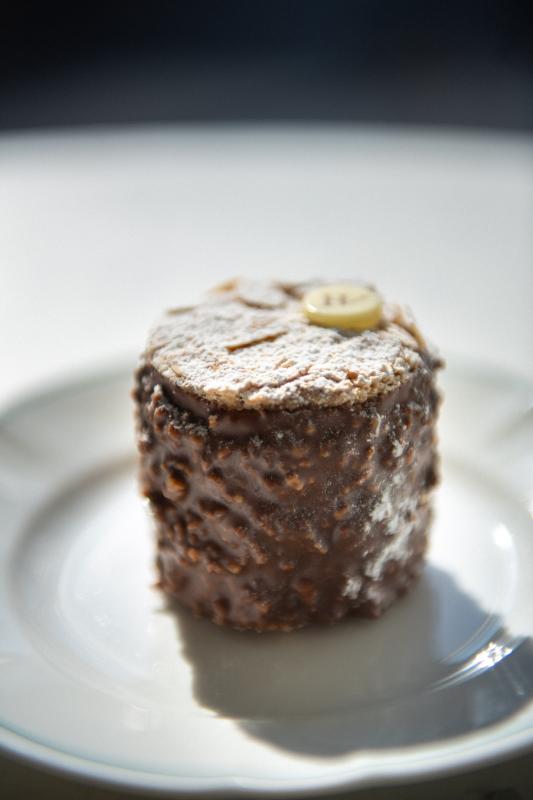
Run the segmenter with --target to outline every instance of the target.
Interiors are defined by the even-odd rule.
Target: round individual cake
[[[195,613],[238,629],[288,631],[313,622],[335,622],[352,615],[376,617],[410,586],[423,567],[431,516],[431,492],[437,481],[436,424],[439,402],[434,376],[442,361],[425,343],[406,308],[376,301],[366,316],[335,315],[347,297],[330,295],[319,282],[307,285],[265,284],[234,280],[211,292],[199,306],[169,310],[152,332],[137,372],[135,390],[142,493],[148,498],[157,526],[157,558],[161,587]],[[324,288],[323,307],[317,309],[316,294]]]

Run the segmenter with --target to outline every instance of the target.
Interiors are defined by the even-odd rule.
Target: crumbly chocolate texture
[[[280,406],[279,396],[274,404],[221,403],[204,393],[189,392],[173,370],[161,369],[160,350],[149,347],[138,369],[135,396],[137,402],[142,491],[149,499],[158,529],[158,561],[161,587],[197,614],[236,628],[260,631],[294,629],[315,621],[334,622],[350,615],[377,616],[399,595],[403,593],[422,568],[431,514],[431,490],[437,481],[435,425],[439,401],[433,374],[439,365],[413,327],[408,346],[418,357],[400,380],[363,399],[353,390],[351,402]],[[352,350],[351,369],[359,369]],[[170,356],[169,342],[161,345]]]

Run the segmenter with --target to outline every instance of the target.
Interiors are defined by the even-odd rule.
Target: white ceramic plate
[[[223,630],[169,607],[154,587],[152,536],[148,514],[136,492],[131,406],[128,395],[131,379],[126,370],[60,387],[10,408],[0,424],[0,741],[9,751],[45,765],[97,780],[173,792],[239,795],[322,792],[380,782],[409,780],[475,765],[533,745],[533,521],[533,421],[528,417],[529,387],[504,375],[450,366],[444,379],[447,396],[442,423],[444,481],[438,495],[437,515],[427,569],[418,586],[378,622],[354,621],[331,628],[259,636]]]

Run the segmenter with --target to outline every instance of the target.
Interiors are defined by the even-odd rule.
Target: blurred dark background
[[[101,3],[12,2],[3,4],[0,20],[0,129],[11,130],[31,127],[164,121],[353,121],[474,126],[523,130],[533,130],[533,3],[514,0],[366,0],[310,2],[291,0],[208,2],[113,2]]]

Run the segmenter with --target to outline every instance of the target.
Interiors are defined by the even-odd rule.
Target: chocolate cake
[[[325,308],[313,318],[312,286],[232,281],[211,293],[199,306],[169,310],[152,332],[137,372],[135,390],[142,493],[148,498],[157,529],[157,558],[161,587],[195,613],[238,629],[288,631],[315,621],[335,622],[349,615],[378,616],[407,588],[422,569],[431,517],[431,492],[437,481],[435,426],[439,402],[434,375],[441,362],[425,343],[408,312],[398,305],[376,303],[368,316],[344,315],[341,328],[333,314],[347,298],[325,295]]]

